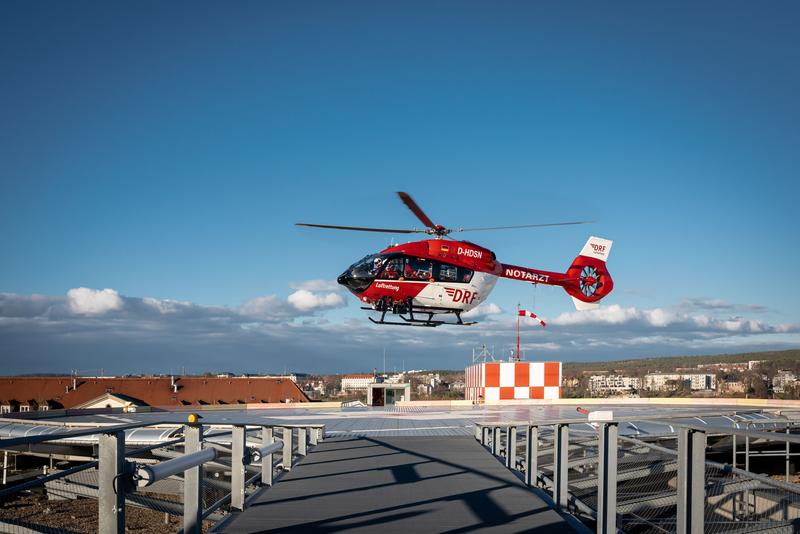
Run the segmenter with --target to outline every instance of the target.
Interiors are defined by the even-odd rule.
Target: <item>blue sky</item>
[[[796,347],[800,344],[797,291],[791,277],[798,262],[796,204],[800,191],[800,44],[797,36],[800,8],[796,2],[621,3],[446,2],[140,3],[3,3],[0,7],[0,294],[0,356],[13,372],[106,368],[112,372],[155,371],[186,365],[204,369],[330,371],[368,369],[382,364],[383,347],[408,367],[461,367],[475,344],[488,343],[500,349],[514,343],[513,307],[520,301],[551,321],[546,332],[528,327],[529,356],[573,360]],[[294,222],[413,227],[417,221],[393,195],[398,189],[409,191],[436,222],[452,226],[485,226],[592,219],[592,226],[465,235],[495,251],[503,262],[563,271],[591,233],[615,240],[609,267],[617,284],[603,311],[573,318],[571,301],[561,290],[501,280],[489,301],[504,313],[487,314],[480,327],[459,330],[381,329],[370,326],[354,299],[327,283],[363,254],[385,248],[392,236],[297,229]]]

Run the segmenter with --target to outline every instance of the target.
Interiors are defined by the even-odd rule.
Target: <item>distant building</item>
[[[450,383],[449,388],[452,391],[464,391],[465,387],[465,383],[464,381],[459,379],[460,380],[455,380],[454,382]]]
[[[620,375],[592,375],[589,379],[589,390],[591,395],[598,395],[619,394],[641,389],[641,379],[637,377],[624,376]]]
[[[705,373],[683,374],[673,374],[651,373],[644,376],[644,389],[655,391],[669,391],[677,388],[680,383],[686,383],[692,391],[716,390],[716,375]]]
[[[341,381],[341,387],[343,391],[351,392],[358,391],[366,392],[371,383],[375,382],[375,375],[371,374],[352,374],[348,375],[343,375]]]
[[[776,393],[784,393],[787,386],[794,386],[797,382],[797,378],[793,371],[789,370],[779,370],[772,379],[773,391]]]
[[[744,393],[746,389],[745,384],[741,381],[724,381],[719,384],[719,389],[721,393],[733,394],[740,393]]]
[[[162,406],[169,407],[182,406],[293,402],[308,402],[308,398],[295,383],[287,379],[255,377],[137,377],[115,378],[83,377],[0,377],[0,412],[21,412],[52,409],[69,409],[81,407],[110,408],[127,405],[140,406]]]

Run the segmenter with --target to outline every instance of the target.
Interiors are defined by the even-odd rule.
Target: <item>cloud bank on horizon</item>
[[[288,284],[293,291],[286,298],[274,295],[253,298],[237,307],[212,306],[167,299],[125,296],[113,289],[72,288],[63,296],[27,295],[0,292],[0,355],[6,363],[6,372],[64,372],[73,367],[102,368],[111,373],[167,372],[186,366],[190,372],[221,370],[264,372],[291,370],[302,372],[343,372],[376,368],[383,346],[407,368],[422,367],[458,368],[468,364],[472,347],[516,339],[516,315],[491,302],[470,311],[469,319],[482,321],[476,326],[404,329],[373,325],[365,319],[330,320],[325,312],[346,307],[347,301],[334,282],[313,280]],[[523,345],[530,359],[557,359],[572,360],[790,348],[800,345],[800,323],[778,323],[738,314],[764,311],[764,307],[688,298],[670,307],[642,309],[614,304],[586,312],[566,312],[548,320],[546,330],[533,323],[524,325]]]

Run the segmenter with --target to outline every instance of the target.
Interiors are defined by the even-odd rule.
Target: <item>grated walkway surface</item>
[[[310,454],[272,487],[263,492],[246,510],[221,527],[220,532],[245,533],[282,531],[309,532],[471,532],[476,531],[557,533],[564,534],[572,531],[570,525],[471,437],[376,437],[334,438],[317,445]]]

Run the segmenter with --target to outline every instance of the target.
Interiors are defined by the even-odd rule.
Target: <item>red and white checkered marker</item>
[[[524,310],[519,310],[518,315],[521,316],[526,317],[530,317],[535,319],[539,322],[542,327],[546,327],[546,322],[541,319],[534,313],[530,311]]]

